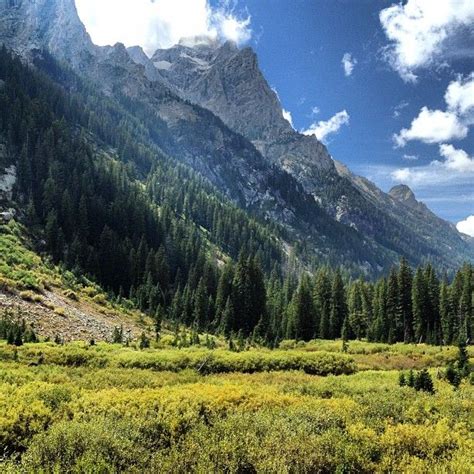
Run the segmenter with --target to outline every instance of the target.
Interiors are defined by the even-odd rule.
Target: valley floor
[[[456,358],[456,349],[419,345],[389,345],[350,341],[347,354],[340,353],[341,341],[315,341],[305,344],[285,341],[281,350],[251,349],[238,354],[221,348],[211,351],[201,347],[145,349],[108,344],[89,345],[82,343],[59,345],[51,343],[27,344],[17,348],[0,343],[0,444],[3,455],[2,472],[246,472],[443,472],[470,473],[474,466],[474,386],[465,379],[457,391],[442,378],[445,363]],[[398,385],[399,369],[429,367],[435,386],[434,395]],[[280,367],[302,370],[267,370]]]

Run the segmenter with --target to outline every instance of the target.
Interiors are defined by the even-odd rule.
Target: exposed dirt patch
[[[50,291],[44,291],[42,303],[27,301],[16,295],[0,292],[0,313],[7,309],[12,310],[14,315],[18,313],[20,317],[33,326],[36,333],[41,336],[53,338],[58,336],[65,341],[80,340],[89,341],[90,339],[101,340],[111,340],[112,333],[115,327],[122,326],[126,337],[136,339],[144,331],[151,327],[150,320],[142,323],[131,316],[124,315],[118,312],[83,301],[73,301],[60,294]]]

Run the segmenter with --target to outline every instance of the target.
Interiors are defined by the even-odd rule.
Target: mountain
[[[120,160],[134,167],[138,179],[145,181],[159,160],[168,159],[184,165],[206,179],[218,192],[266,225],[272,226],[275,237],[307,263],[326,261],[373,274],[385,270],[403,254],[414,264],[429,259],[446,268],[452,268],[464,260],[474,258],[473,246],[459,235],[454,227],[437,218],[422,213],[372,187],[359,185],[358,180],[335,163],[324,145],[315,138],[297,133],[283,117],[277,95],[269,86],[259,68],[256,54],[249,48],[240,49],[228,42],[223,44],[203,39],[192,44],[183,42],[167,50],[158,50],[150,60],[139,47],[126,49],[122,44],[100,48],[94,45],[78,17],[73,0],[0,0],[0,41],[71,94],[81,88],[96,91],[94,101],[89,107],[97,110],[93,121],[80,125],[94,135],[93,142],[99,147],[116,147]],[[111,128],[115,122],[122,125],[128,136],[118,143]],[[107,107],[111,107],[109,129],[100,125],[98,118]],[[133,150],[132,145],[151,151],[141,156]]]
[[[334,219],[354,228],[386,247],[410,257],[415,257],[411,249],[415,248],[429,258],[453,259],[459,263],[473,256],[472,242],[467,243],[454,226],[437,217],[422,204],[409,206],[407,200],[400,199],[392,192],[385,194],[372,183],[354,175],[342,164],[333,160],[324,146],[314,137],[309,137],[296,132],[284,118],[277,94],[271,89],[258,67],[257,57],[250,48],[240,49],[228,42],[223,45],[201,45],[192,48],[179,44],[169,49],[156,51],[151,60],[163,79],[184,97],[210,110],[217,115],[230,127],[238,131],[251,141],[266,159],[292,174]]]

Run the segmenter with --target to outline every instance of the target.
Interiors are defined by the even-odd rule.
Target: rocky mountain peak
[[[394,186],[388,193],[395,200],[404,204],[412,209],[425,215],[433,215],[424,203],[417,200],[414,193],[408,186],[404,184]]]
[[[403,202],[407,204],[419,204],[413,192],[408,186],[404,184],[400,184],[395,186],[391,188],[388,194],[393,198],[399,201]]]
[[[63,60],[67,60],[72,63],[79,62],[79,55],[83,60],[85,55],[94,53],[94,46],[87,32],[78,15],[74,0],[0,0],[0,37],[8,40],[9,46],[24,56],[28,56],[28,52],[45,48],[54,55]]]

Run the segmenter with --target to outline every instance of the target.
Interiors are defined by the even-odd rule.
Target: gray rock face
[[[74,0],[0,0],[0,34],[1,42],[7,43],[12,49],[25,56],[32,50],[46,48],[59,59],[71,62],[76,66],[84,62],[89,56],[94,54],[95,48],[90,38],[78,17]]]
[[[0,168],[0,199],[11,200],[12,196],[13,189],[16,182],[16,166],[12,165],[2,170]]]
[[[404,203],[409,206],[413,207],[417,207],[420,203],[416,199],[415,195],[411,189],[407,185],[401,184],[392,187],[388,194],[393,198],[399,201]]]
[[[155,67],[153,63],[140,46],[128,47],[127,51],[131,58],[134,62],[143,66],[145,70],[145,74],[147,78],[151,81],[161,81],[164,79],[159,72],[159,70]]]
[[[232,129],[249,139],[270,162],[280,164],[283,169],[298,177],[307,191],[314,192],[318,184],[315,177],[321,169],[334,171],[333,163],[325,147],[314,137],[307,137],[295,132],[283,115],[281,105],[275,91],[271,89],[259,68],[256,53],[250,48],[238,49],[236,45],[229,41],[221,45],[216,44],[187,47],[180,44],[169,49],[156,51],[152,59],[155,66],[159,68],[162,75],[183,97],[208,109],[218,116]]]

